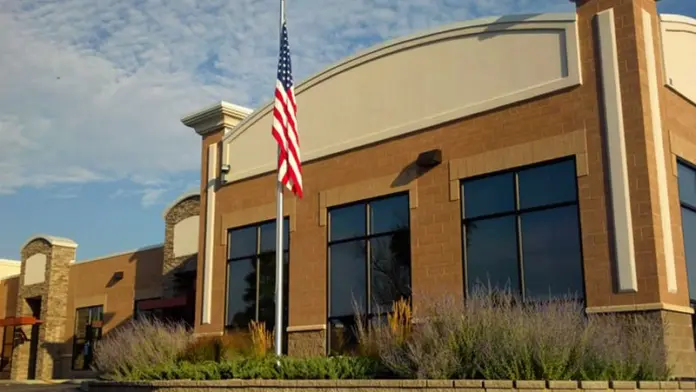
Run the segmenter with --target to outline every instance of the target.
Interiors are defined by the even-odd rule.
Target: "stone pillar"
[[[47,236],[38,236],[30,238],[21,249],[21,259],[22,263],[17,302],[16,316],[36,316],[42,322],[33,326],[25,326],[21,328],[29,340],[14,349],[11,373],[12,380],[25,380],[30,378],[46,380],[60,377],[61,348],[65,345],[64,341],[67,306],[69,271],[70,263],[74,261],[77,244],[69,239]]]
[[[675,376],[696,377],[696,354],[692,330],[685,265],[677,260],[675,248],[675,235],[680,235],[678,197],[671,172],[668,129],[663,123],[664,104],[660,101],[665,91],[660,35],[661,29],[655,0],[576,0],[583,72],[583,84],[597,89],[602,151],[590,151],[590,156],[601,158],[607,190],[603,215],[607,217],[608,233],[597,233],[599,247],[608,236],[609,259],[585,259],[585,269],[593,278],[587,282],[588,313],[638,312],[650,315],[666,323],[661,340],[667,351],[667,362],[674,366]]]
[[[164,211],[165,230],[162,289],[163,297],[168,298],[185,295],[177,289],[177,283],[176,274],[183,272],[196,272],[198,251],[200,221],[199,217],[200,209],[200,193],[196,191],[184,194]]]

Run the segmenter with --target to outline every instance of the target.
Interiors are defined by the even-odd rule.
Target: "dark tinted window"
[[[232,261],[228,263],[227,307],[227,325],[234,328],[248,328],[249,322],[256,319],[256,262],[255,258],[246,258]]]
[[[520,294],[526,299],[537,299],[572,295],[576,297],[584,297],[580,233],[578,213],[575,160],[569,159],[500,173],[462,182],[463,206],[463,233],[466,281],[468,293],[483,289],[511,290],[514,295]]]
[[[362,240],[354,241],[336,244],[330,247],[331,278],[330,282],[331,288],[330,317],[336,317],[354,314],[354,307],[358,306],[363,312],[366,308],[366,265],[365,252],[366,242]]]
[[[370,204],[370,221],[371,227],[369,232],[373,235],[405,229],[409,227],[409,201],[407,195],[401,195],[396,197],[379,200]]]
[[[276,222],[275,220],[244,227],[229,230],[226,302],[226,328],[246,331],[252,321],[262,322],[268,331],[273,331],[275,327],[275,297],[276,267],[275,236]],[[283,300],[283,334],[285,334],[288,321],[289,270],[288,266],[289,222],[287,218],[283,221],[283,241],[284,245],[283,256],[284,265]],[[283,338],[284,345],[283,352],[287,349],[286,345],[287,339]]]
[[[230,231],[228,249],[229,247],[229,254],[228,259],[244,257],[256,254],[257,248],[257,227],[253,226],[249,227],[243,228]]]
[[[467,247],[466,251],[468,287],[482,286],[488,289],[509,289],[515,292],[519,291],[519,280],[517,256],[517,244],[516,223],[514,215],[495,218],[468,223],[464,229],[466,234]]]
[[[689,288],[689,295],[693,306],[696,305],[696,168],[686,163],[679,162],[678,167],[678,175],[679,193],[681,205],[682,227],[687,273]]]
[[[579,227],[577,210],[575,206],[569,206],[526,213],[521,216],[522,244],[522,251],[524,271],[524,283],[527,296],[542,299],[557,297],[575,297],[582,296],[583,289],[582,284],[583,280],[580,241],[577,229]]]
[[[574,201],[577,195],[576,184],[576,170],[574,161],[568,160],[559,163],[541,166],[519,171],[519,203],[521,209],[531,208],[553,204]]]
[[[685,252],[688,276],[690,298],[694,301],[696,301],[696,212],[682,206],[682,218]]]
[[[333,209],[330,214],[330,241],[337,241],[366,235],[366,219],[365,204],[357,204],[349,206]]]
[[[513,211],[515,207],[514,190],[514,180],[513,173],[508,173],[500,175],[465,181],[462,189],[464,216],[467,218],[473,218],[481,216]]]
[[[328,214],[329,229],[328,257],[329,277],[329,300],[328,341],[330,354],[351,352],[357,344],[355,326],[356,311],[370,319],[386,311],[391,311],[394,301],[411,298],[411,271],[409,217],[409,198],[405,193],[387,197],[330,209]]]
[[[696,169],[685,164],[681,163],[678,166],[679,190],[679,194],[681,203],[696,207]]]
[[[402,298],[409,298],[411,292],[410,287],[410,233],[406,231],[401,231],[394,234],[375,238],[370,241],[371,271],[371,308],[376,314],[390,311],[393,303]]]

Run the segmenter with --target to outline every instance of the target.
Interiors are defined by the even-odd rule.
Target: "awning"
[[[171,308],[183,306],[187,304],[187,296],[181,296],[179,297],[156,299],[144,300],[138,303],[138,310],[147,310],[158,309]]]
[[[19,326],[28,325],[41,324],[42,321],[31,316],[20,316],[18,317],[8,317],[0,320],[0,326],[4,327],[9,326]]]

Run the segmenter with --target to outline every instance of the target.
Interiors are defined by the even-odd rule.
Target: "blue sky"
[[[105,0],[97,2],[90,0],[3,0],[0,4],[0,49],[3,59],[0,71],[0,258],[18,259],[20,246],[31,234],[42,233],[71,238],[79,244],[78,261],[158,243],[164,236],[162,210],[178,195],[199,185],[200,138],[178,121],[182,116],[221,99],[253,108],[268,98],[273,89],[277,51],[277,0]],[[486,16],[514,13],[573,11],[573,4],[564,0],[288,0],[288,19],[295,77],[298,81],[358,50],[388,39],[450,22]],[[659,3],[660,12],[696,16],[696,2],[689,0],[664,0]]]

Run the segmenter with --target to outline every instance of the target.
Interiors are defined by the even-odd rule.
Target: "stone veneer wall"
[[[176,257],[174,255],[174,226],[185,219],[200,214],[200,195],[195,195],[183,200],[173,207],[167,214],[165,218],[165,228],[164,255],[162,275],[162,293],[164,298],[176,296],[175,272],[179,270],[192,270],[196,269],[197,253]]]
[[[314,391],[318,392],[363,391],[395,392],[400,391],[434,391],[443,392],[450,391],[473,392],[537,392],[541,391],[558,392],[567,392],[571,391],[584,392],[664,391],[696,391],[696,382],[623,382],[619,381],[611,382],[590,381],[586,382],[564,381],[546,381],[472,380],[244,380],[198,381],[182,380],[178,381],[144,382],[138,383],[92,382],[87,383],[89,391],[104,392],[110,391],[129,392],[162,391],[172,392],[237,391]]]
[[[310,331],[293,331],[288,333],[288,355],[295,357],[305,357],[322,356],[326,354],[326,337],[325,330],[314,330]]]
[[[16,312],[17,316],[31,316],[33,311],[26,300],[30,298],[41,298],[41,306],[39,318],[42,322],[38,329],[38,337],[35,372],[35,379],[54,379],[60,371],[61,348],[64,344],[63,339],[66,319],[68,286],[70,262],[75,259],[75,248],[69,246],[53,245],[43,238],[36,238],[25,246],[21,251],[22,261],[22,267]],[[26,341],[14,350],[11,372],[11,378],[15,380],[23,380],[29,378],[30,342]],[[36,254],[46,254],[45,277],[45,282],[24,286],[26,260]],[[21,328],[30,340],[32,326],[25,326]]]

